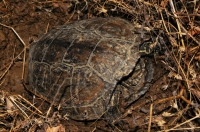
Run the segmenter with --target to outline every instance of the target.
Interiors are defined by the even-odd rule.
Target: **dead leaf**
[[[65,127],[61,124],[55,127],[49,127],[49,125],[46,131],[47,132],[65,132]]]
[[[164,8],[167,6],[169,0],[162,0],[160,6]]]
[[[157,124],[157,125],[161,127],[164,126],[165,122],[166,123],[163,118],[162,116],[157,116],[153,118],[155,119],[154,120]]]
[[[6,104],[7,112],[11,115],[13,115],[14,110],[16,109],[14,105],[10,99],[8,98],[6,98],[6,102],[7,106]],[[9,97],[12,98],[12,96]]]
[[[200,27],[196,27],[194,26],[193,28],[188,31],[188,33],[192,35],[193,36],[196,34],[200,34]],[[188,38],[190,38],[190,35],[187,35]]]
[[[162,116],[167,117],[171,117],[175,115],[176,114],[173,114],[168,112],[164,112],[163,111]]]
[[[178,80],[182,80],[182,77],[178,74],[172,71],[170,71],[170,74],[169,72],[168,77],[172,78],[172,77]]]
[[[192,77],[192,80],[196,78],[197,76],[197,74],[194,69],[192,65],[189,69],[189,72]]]
[[[195,89],[191,89],[192,94],[196,96],[198,99],[199,101],[200,99],[200,91]]]
[[[178,47],[179,46],[176,41],[173,37],[169,36],[169,39],[173,47]]]

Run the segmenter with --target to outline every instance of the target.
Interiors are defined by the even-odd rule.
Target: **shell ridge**
[[[66,50],[64,54],[61,62],[63,63],[65,59],[63,59],[67,56],[68,50],[71,49],[69,48],[73,46],[76,39],[77,39],[77,35],[76,37],[70,44]]]
[[[116,81],[112,82],[114,81],[109,81],[108,79],[104,77],[96,70],[92,67],[88,65],[89,68],[98,76],[103,80],[108,83],[112,84],[116,84]]]
[[[96,49],[96,48],[102,40],[102,38],[100,38],[100,39],[94,47],[91,53],[90,54],[87,62],[86,65],[90,65],[89,64],[91,61],[91,59],[94,54],[93,54]]]

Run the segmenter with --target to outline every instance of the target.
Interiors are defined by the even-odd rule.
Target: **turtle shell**
[[[40,97],[52,103],[53,105],[58,106],[71,118],[77,120],[91,120],[99,118],[108,110],[112,108],[118,111],[119,97],[119,93],[116,87],[119,81],[124,77],[130,74],[133,70],[140,56],[139,49],[139,45],[150,38],[147,34],[143,39],[144,34],[137,26],[119,18],[112,17],[110,18],[97,18],[79,21],[65,25],[51,31],[45,35],[30,47],[29,56],[29,83],[28,90],[29,90]]]

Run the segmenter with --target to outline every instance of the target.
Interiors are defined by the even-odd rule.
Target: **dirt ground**
[[[199,3],[194,6],[186,2],[181,3],[180,1],[176,3],[176,9],[181,10],[181,4],[185,4],[188,13],[188,17],[192,17],[193,28],[185,28],[192,35],[188,37],[184,33],[183,39],[186,49],[179,45],[176,41],[183,41],[177,38],[181,35],[173,34],[179,27],[174,23],[178,22],[168,14],[164,14],[163,19],[159,13],[158,6],[162,10],[170,8],[168,0],[161,2],[154,0],[150,2],[147,1],[142,3],[138,0],[133,1],[125,0],[124,2],[112,0],[84,0],[42,1],[32,0],[28,1],[22,0],[0,0],[0,91],[1,102],[0,109],[0,132],[15,131],[60,132],[69,131],[67,132],[86,131],[133,131],[137,132],[150,131],[172,131],[176,129],[179,131],[199,131],[200,125],[199,115],[200,81],[199,66],[200,54],[199,50],[200,42],[199,36],[200,32],[199,27]],[[157,54],[152,58],[155,62],[155,72],[151,87],[148,92],[135,102],[123,112],[122,116],[116,119],[114,123],[110,123],[105,120],[101,119],[93,121],[76,121],[51,113],[47,116],[49,104],[26,90],[25,86],[27,82],[27,69],[29,46],[40,38],[40,37],[58,26],[79,20],[98,17],[107,17],[110,16],[120,17],[132,22],[137,22],[141,24],[144,20],[147,21],[144,26],[156,27],[161,28],[162,23],[157,22],[167,18],[172,31],[172,35],[168,33],[167,46],[165,43],[165,52]],[[23,99],[33,102],[37,102],[35,106],[43,112],[42,116],[29,111],[25,114],[24,106],[20,105],[20,102],[33,109],[31,105]],[[189,24],[188,18],[181,17],[182,26]],[[149,8],[145,11],[142,7],[144,6]],[[180,11],[178,15],[185,16],[180,13],[186,13]],[[197,10],[195,13],[193,9]],[[169,23],[172,21],[171,26]]]

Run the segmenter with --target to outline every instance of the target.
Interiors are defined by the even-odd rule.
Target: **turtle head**
[[[158,40],[156,38],[155,41],[150,40],[146,41],[145,41],[140,45],[139,50],[139,51],[142,56],[145,55],[143,56],[147,55],[151,55],[149,56],[157,54],[160,50],[160,44]]]
[[[167,42],[169,41],[164,38],[167,38],[166,34],[161,30],[154,29],[156,30],[151,30],[149,33],[149,37],[146,37],[149,39],[144,40],[146,39],[142,38],[144,41],[140,44],[139,49],[140,54],[143,56],[148,55],[152,56],[153,55],[159,55],[163,53],[163,51],[167,50],[166,49],[165,47]]]
[[[145,55],[152,54],[154,49],[154,43],[151,42],[153,41],[146,41],[142,43],[139,48],[139,52],[143,55]]]

